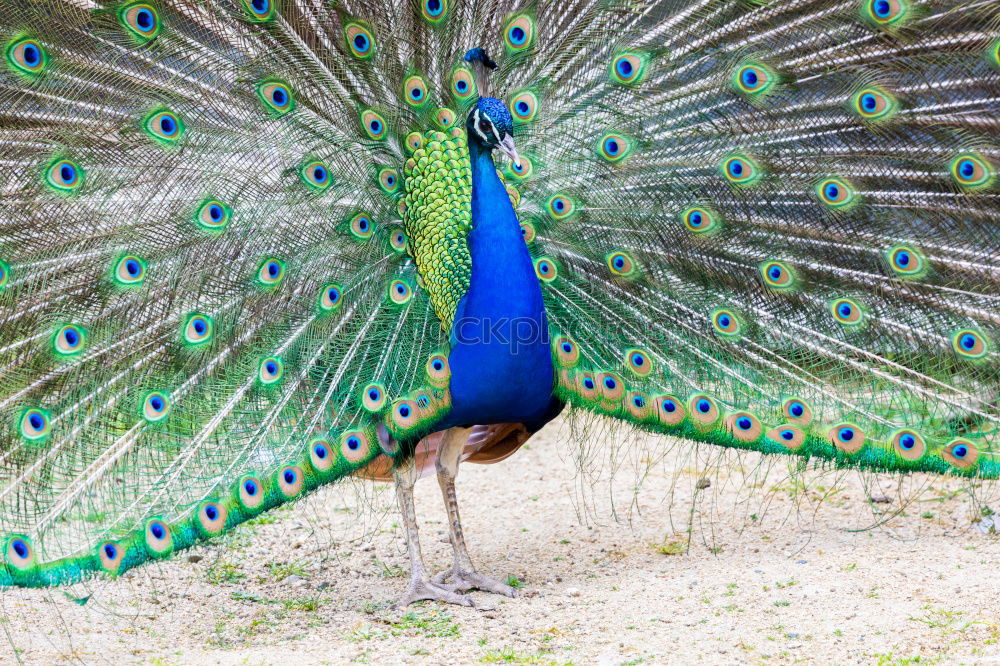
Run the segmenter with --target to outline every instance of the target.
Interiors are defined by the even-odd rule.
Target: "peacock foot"
[[[468,570],[454,566],[436,575],[431,583],[452,591],[463,592],[474,589],[510,597],[517,597],[516,589],[496,579]]]
[[[395,604],[395,608],[402,608],[420,600],[431,600],[466,606],[475,606],[471,598],[452,589],[448,586],[439,585],[424,578],[413,578],[410,582],[402,598]]]

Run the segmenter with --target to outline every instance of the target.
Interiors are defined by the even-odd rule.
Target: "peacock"
[[[1000,144],[1000,4],[984,0],[576,0],[3,0],[0,15],[0,355],[0,586],[44,587],[110,577],[213,538],[264,512],[347,477],[395,481],[411,572],[401,605],[424,599],[470,605],[472,588],[514,597],[514,588],[476,569],[465,545],[454,484],[460,464],[501,462],[565,409],[693,441],[768,454],[795,455],[826,466],[988,478],[1000,477]],[[436,474],[447,509],[454,565],[433,576],[422,562],[413,497],[416,479]]]

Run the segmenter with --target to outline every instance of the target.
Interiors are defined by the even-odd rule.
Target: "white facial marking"
[[[487,135],[482,132],[479,127],[480,119],[480,112],[478,108],[474,111],[474,129],[484,142],[488,141]],[[490,121],[490,122],[492,126],[492,121]]]

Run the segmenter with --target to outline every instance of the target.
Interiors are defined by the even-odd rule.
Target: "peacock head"
[[[513,122],[511,114],[500,99],[489,97],[481,97],[476,105],[469,114],[466,125],[469,143],[476,142],[482,149],[490,151],[497,147],[519,168],[521,163],[513,139]]]
[[[466,124],[468,141],[477,145],[483,150],[488,151],[498,148],[520,169],[520,161],[514,144],[513,133],[513,119],[505,104],[501,100],[488,95],[488,74],[498,66],[481,47],[468,50],[463,59],[472,67],[478,89],[482,95],[469,114]]]

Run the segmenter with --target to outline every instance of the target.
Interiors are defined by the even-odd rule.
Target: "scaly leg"
[[[449,519],[450,539],[454,553],[454,564],[451,568],[435,576],[433,583],[455,591],[464,592],[471,589],[476,589],[512,597],[516,596],[516,590],[500,581],[478,573],[474,569],[466,547],[460,521],[455,488],[455,480],[462,452],[472,428],[452,428],[445,433],[437,452],[436,465],[438,480],[441,488]]]
[[[423,564],[415,512],[413,490],[417,477],[414,460],[410,458],[407,462],[393,468],[398,502],[404,523],[411,575],[407,590],[396,606],[403,607],[419,600],[434,600],[468,606],[474,605],[471,598],[430,581]]]

